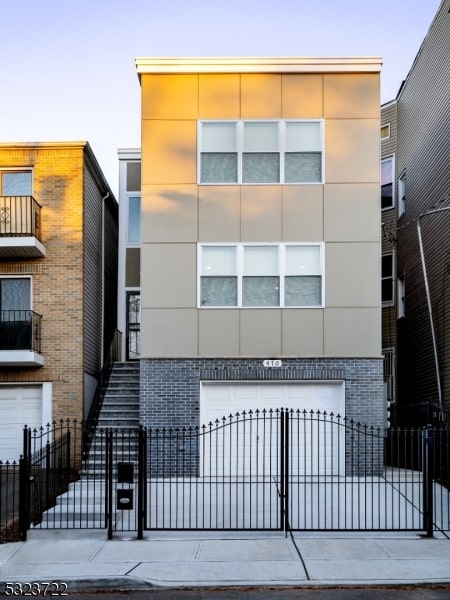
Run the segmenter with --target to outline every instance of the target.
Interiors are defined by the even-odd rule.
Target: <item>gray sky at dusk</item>
[[[88,140],[112,189],[117,194],[118,184],[117,149],[140,147],[140,88],[133,58],[147,56],[189,57],[204,56],[309,56],[330,57],[379,56],[384,60],[381,78],[381,103],[394,99],[410,68],[442,0],[378,0],[372,3],[361,0],[230,0],[219,2],[212,0],[135,0],[128,2],[113,0],[1,0],[1,15],[0,142]]]

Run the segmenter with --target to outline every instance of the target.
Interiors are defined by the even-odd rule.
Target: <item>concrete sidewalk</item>
[[[6,583],[43,582],[61,581],[67,583],[68,592],[98,589],[146,589],[154,586],[163,587],[234,586],[240,585],[279,586],[285,585],[308,586],[450,583],[450,540],[442,536],[429,539],[417,534],[389,533],[368,534],[350,533],[297,533],[292,537],[276,532],[147,532],[144,540],[135,540],[135,533],[116,533],[113,540],[107,541],[105,530],[30,530],[28,541],[0,545],[0,594],[4,591]]]

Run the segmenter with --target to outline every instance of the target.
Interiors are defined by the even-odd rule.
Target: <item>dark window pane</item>
[[[387,184],[381,186],[381,207],[382,209],[387,208],[389,208],[393,206],[393,200],[392,191],[393,187],[391,182]]]
[[[279,277],[243,277],[243,298],[242,302],[243,306],[279,306]]]
[[[237,183],[237,153],[203,153],[201,156],[201,183]]]
[[[201,277],[201,306],[237,306],[237,277]]]
[[[390,278],[382,280],[382,302],[392,302],[393,300],[393,279]]]
[[[393,267],[392,263],[393,261],[393,257],[390,253],[386,255],[382,256],[382,278],[391,277],[392,277],[393,273]]]
[[[243,183],[277,183],[280,181],[279,168],[279,153],[243,153]]]
[[[285,306],[321,306],[321,276],[290,276],[285,278]]]

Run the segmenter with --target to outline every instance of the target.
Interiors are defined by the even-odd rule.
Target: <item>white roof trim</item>
[[[253,58],[227,58],[223,57],[215,58],[137,57],[135,61],[138,74],[171,74],[194,73],[288,73],[367,72],[381,72],[382,61],[380,57],[323,58],[293,57]]]

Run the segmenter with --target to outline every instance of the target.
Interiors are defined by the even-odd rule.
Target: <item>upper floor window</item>
[[[31,171],[12,170],[10,171],[0,171],[0,196],[32,196],[32,175]]]
[[[386,124],[381,126],[380,132],[380,136],[381,140],[384,140],[390,138],[390,123],[388,123]]]
[[[201,121],[199,125],[199,168],[198,179],[200,184],[269,184],[322,183],[323,166],[323,121]]]
[[[394,180],[394,160],[392,156],[381,161],[381,210],[394,207],[393,184]]]
[[[140,196],[134,195],[128,197],[128,215],[127,238],[127,244],[140,244],[141,234],[141,200]]]
[[[405,212],[406,204],[406,172],[403,172],[400,176],[398,182],[398,194],[399,198],[398,203],[398,216],[400,217]]]
[[[321,307],[323,302],[323,244],[242,245],[199,245],[199,307]]]
[[[398,306],[397,311],[397,316],[399,319],[405,317],[405,277],[402,273],[397,280],[397,298],[398,298],[397,302]]]
[[[0,279],[0,321],[19,320],[20,311],[26,311],[30,310],[31,304],[31,278],[22,278],[6,277]]]
[[[392,305],[394,302],[394,257],[392,252],[382,254],[381,272],[382,278],[382,301],[383,305]]]

